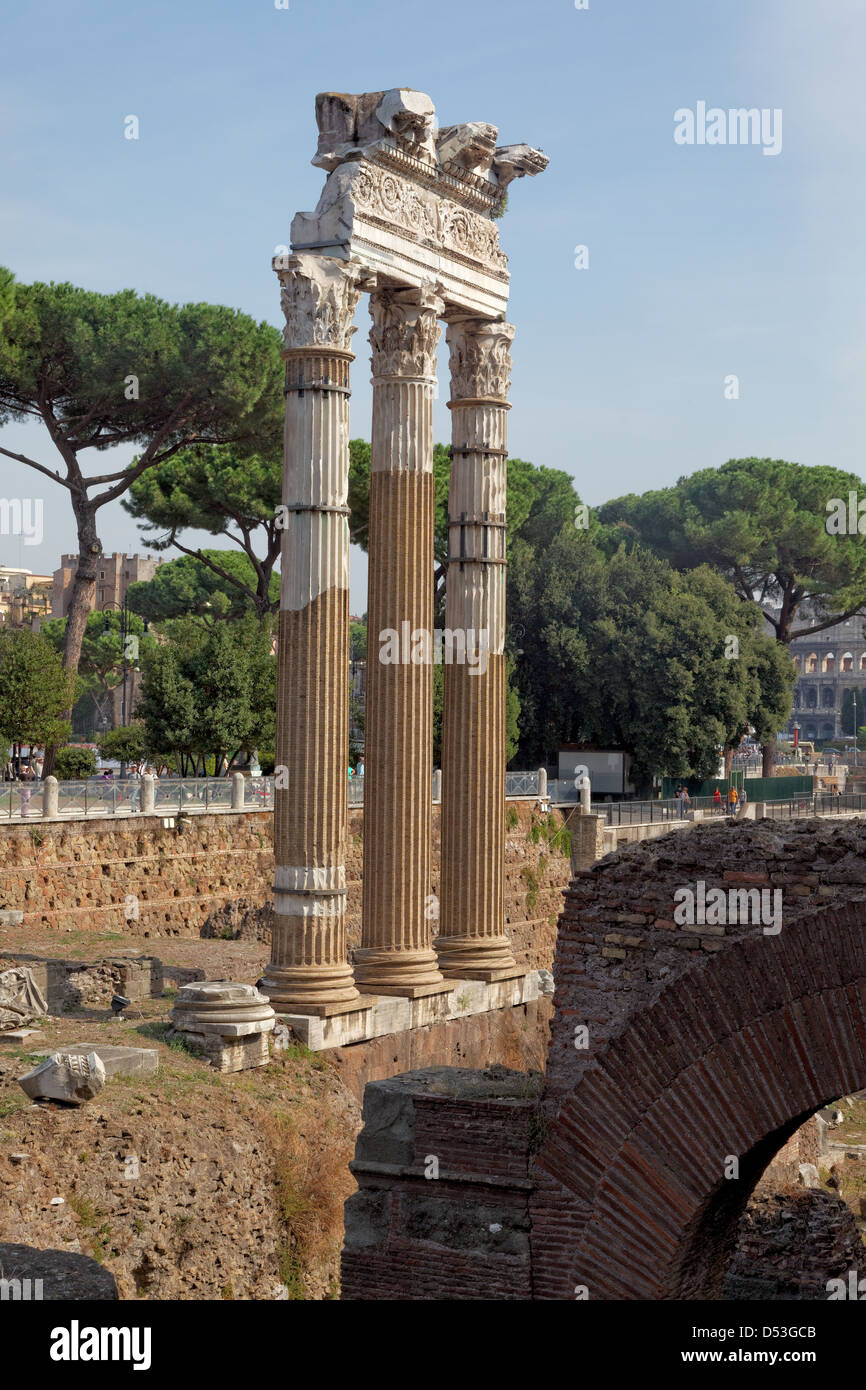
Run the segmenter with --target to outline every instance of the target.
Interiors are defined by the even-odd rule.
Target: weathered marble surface
[[[86,1053],[71,1053],[55,1052],[38,1066],[18,1079],[18,1083],[31,1099],[51,1099],[77,1105],[94,1098],[103,1089],[106,1079],[106,1069],[100,1057],[94,1052]]]

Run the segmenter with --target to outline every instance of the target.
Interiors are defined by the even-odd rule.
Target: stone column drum
[[[348,409],[351,324],[360,293],[355,264],[301,253],[276,264],[285,316],[286,400],[276,736],[275,799],[275,895],[271,958],[261,988],[278,1011],[326,1015],[359,1008],[359,997],[347,962],[345,929],[349,670],[348,659],[349,538],[348,519]]]
[[[363,923],[362,947],[355,955],[356,982],[370,992],[416,997],[446,989],[431,943],[433,919],[431,907],[433,537],[434,502],[432,412],[442,301],[431,289],[381,289],[371,295],[373,391],[369,541],[368,644],[365,744]]]
[[[440,933],[435,943],[444,976],[495,982],[525,973],[515,962],[504,926],[505,748],[505,579],[506,423],[513,325],[471,318],[450,321],[447,334],[451,366],[452,456],[449,495],[449,551],[444,658],[442,852]]]

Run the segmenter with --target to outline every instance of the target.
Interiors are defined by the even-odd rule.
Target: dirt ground
[[[0,1240],[81,1252],[96,1258],[115,1275],[123,1299],[320,1299],[337,1296],[343,1201],[356,1187],[348,1169],[360,1120],[359,1107],[328,1060],[297,1045],[273,1055],[267,1067],[224,1076],[165,1036],[174,992],[170,986],[165,996],[130,1008],[121,1022],[106,1004],[48,1020],[22,1044],[0,1041]],[[63,1044],[91,1042],[158,1049],[160,1070],[147,1078],[110,1077],[100,1095],[80,1107],[30,1102],[15,1079],[43,1059],[36,1054]],[[204,968],[207,977],[254,981],[263,969],[267,950],[260,945],[227,941],[173,940],[158,943],[165,963]],[[59,938],[17,940],[9,928],[0,938],[0,949],[85,959],[120,953],[116,940]]]
[[[117,933],[65,932],[35,932],[32,927],[0,927],[0,958],[7,952],[23,952],[54,958],[93,960],[106,955],[116,956],[153,954],[169,965],[203,968],[208,979],[229,979],[252,983],[260,977],[269,958],[269,947],[263,943],[253,941],[193,938],[160,938],[151,942]]]

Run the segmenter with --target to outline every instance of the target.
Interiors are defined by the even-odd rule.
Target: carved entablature
[[[436,351],[441,333],[439,318],[444,308],[444,302],[432,286],[424,286],[418,291],[403,289],[377,291],[369,296],[372,325],[369,336],[372,353],[373,376],[377,379],[388,377],[436,379]]]
[[[415,286],[438,281],[449,309],[496,318],[503,316],[508,298],[507,259],[499,244],[498,226],[492,215],[501,205],[505,189],[513,179],[543,171],[548,158],[527,146],[496,146],[497,128],[482,121],[436,129],[434,108],[429,96],[406,88],[363,94],[321,93],[315,102],[320,141],[312,163],[329,171],[316,211],[297,214],[292,225],[292,251],[345,260],[354,259],[382,286]]]
[[[447,341],[450,349],[451,393],[452,402],[471,399],[507,399],[510,387],[512,362],[510,348],[515,332],[514,326],[506,322],[486,323],[476,320],[450,322],[447,332]]]
[[[494,223],[445,196],[437,195],[386,167],[382,168],[365,161],[360,167],[355,189],[358,204],[370,217],[381,219],[385,228],[398,226],[419,240],[506,272],[508,259],[499,247],[498,232]]]
[[[275,262],[281,285],[281,304],[285,317],[284,340],[287,349],[326,347],[349,351],[354,330],[352,323],[360,296],[361,269],[356,261],[345,262],[314,255],[298,254]]]

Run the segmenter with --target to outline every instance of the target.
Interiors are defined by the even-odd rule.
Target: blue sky
[[[580,12],[571,0],[421,3],[417,0],[294,0],[282,11],[270,0],[152,0],[133,6],[70,0],[58,7],[30,2],[5,16],[0,105],[0,259],[21,279],[68,280],[106,292],[128,286],[174,301],[211,300],[280,323],[277,283],[269,264],[275,246],[288,241],[292,214],[315,206],[325,175],[308,163],[316,146],[315,93],[411,86],[431,94],[441,124],[477,119],[498,125],[501,143],[529,142],[550,155],[546,174],[514,184],[500,232],[512,274],[511,320],[517,328],[509,444],[513,454],[569,471],[587,503],[660,485],[731,457],[758,454],[833,465],[860,473],[866,415],[866,278],[863,271],[866,181],[866,88],[861,74],[866,35],[866,0],[593,0]],[[710,106],[782,108],[783,146],[777,158],[751,146],[677,146],[673,112],[703,100]],[[76,544],[65,494],[22,466],[0,458],[0,496],[44,496],[46,538],[40,547],[0,535],[0,562],[48,571]],[[361,305],[353,380],[352,434],[370,436],[365,304]],[[136,525],[116,505],[99,514],[106,550],[144,550]],[[8,446],[51,463],[51,447],[40,430],[8,427]],[[353,611],[365,608],[363,556],[353,556]],[[140,140],[123,139],[124,117],[139,117]],[[589,246],[589,270],[573,268],[577,244]],[[436,438],[448,439],[447,410],[439,403]],[[724,380],[738,375],[740,399],[725,400]]]

